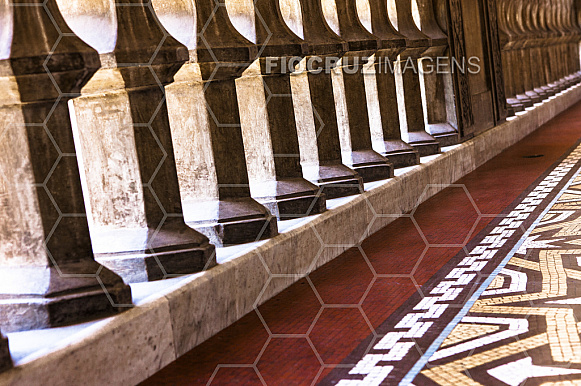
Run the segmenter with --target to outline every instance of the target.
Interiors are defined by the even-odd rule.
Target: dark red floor
[[[363,242],[361,248],[353,248],[291,287],[233,325],[191,351],[147,380],[144,384],[190,385],[207,383],[212,377],[212,384],[227,385],[260,385],[263,381],[269,385],[297,385],[310,384],[322,378],[378,326],[451,258],[459,252],[468,239],[484,228],[494,214],[498,214],[555,162],[581,137],[581,102],[517,144],[456,183],[465,185],[483,217],[479,215],[462,187],[448,188],[421,205],[414,215],[417,227],[410,217],[398,219]],[[536,158],[525,158],[531,155],[544,155]]]

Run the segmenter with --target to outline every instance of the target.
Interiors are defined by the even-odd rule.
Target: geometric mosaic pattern
[[[349,368],[334,371],[320,383],[344,386],[392,384],[441,385],[537,384],[550,385],[566,385],[581,384],[581,181],[581,146],[577,146],[476,237],[427,284],[379,328],[380,338],[371,337],[360,345],[343,363],[357,363]]]

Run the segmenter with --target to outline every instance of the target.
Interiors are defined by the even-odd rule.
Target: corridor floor
[[[197,384],[242,385],[377,385],[381,384],[448,385],[540,385],[564,385],[581,384],[581,147],[581,107],[579,103],[526,138],[393,223],[298,282],[233,325],[194,349],[149,379],[144,384],[192,385]]]

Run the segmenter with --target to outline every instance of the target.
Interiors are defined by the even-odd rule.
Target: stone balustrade
[[[462,131],[473,121],[486,118],[498,124],[506,115],[505,100],[512,115],[581,81],[579,53],[581,6],[572,0],[491,0],[478,27],[493,28],[491,44],[483,46],[482,71],[489,71],[479,82],[502,79],[502,105],[470,113],[488,94],[475,89],[470,97],[466,79],[455,76],[452,63],[464,62],[462,46],[472,42],[468,23],[458,20],[469,5],[454,0],[222,0],[0,0],[0,182],[0,328],[4,333],[66,325],[119,312],[131,306],[131,289],[126,283],[150,281],[212,269],[216,262],[216,249],[276,237],[280,221],[325,213],[328,200],[363,193],[364,183],[392,178],[396,168],[418,165],[421,156],[430,156],[475,134]],[[0,334],[0,372],[12,366],[7,340]]]
[[[523,110],[579,82],[580,78],[579,49],[580,39],[578,13],[575,2],[568,0],[557,1],[543,0],[526,1],[522,0],[497,0],[498,21],[502,51],[502,61],[505,80],[505,88],[510,115]]]

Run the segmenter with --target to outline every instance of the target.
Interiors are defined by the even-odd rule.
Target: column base
[[[534,104],[534,103],[527,95],[523,94],[518,94],[517,96],[516,94],[516,99],[526,108],[532,107]]]
[[[132,303],[131,289],[115,274],[93,260],[81,262],[62,264],[57,267],[5,267],[0,270],[0,326],[3,332],[9,332],[56,327],[82,322],[111,315],[130,308]]]
[[[525,110],[525,106],[521,103],[521,101],[515,98],[508,98],[507,101],[508,106],[513,109],[515,113],[521,112]]]
[[[198,272],[216,265],[214,246],[209,243],[207,238],[188,226],[182,220],[174,222],[168,222],[158,230],[150,228],[126,229],[120,229],[104,231],[95,231],[91,233],[96,260],[122,277],[125,282],[130,283],[160,280],[168,277],[194,273]]]
[[[552,82],[547,85],[549,87],[555,91],[555,93],[559,93],[563,91],[566,88],[564,84],[559,81],[554,81],[556,82]]]
[[[420,156],[420,157],[432,155],[440,153],[440,145],[438,141],[431,135],[424,131],[419,131],[415,132],[409,132],[409,144],[417,150]]]
[[[534,104],[542,102],[543,98],[537,93],[533,90],[531,90],[525,92],[526,96],[530,98],[533,102]]]
[[[379,153],[387,158],[393,165],[395,169],[412,166],[416,165],[420,163],[420,157],[417,150],[400,139],[396,139],[392,140],[387,140],[382,142],[380,146],[383,150]]]
[[[212,244],[221,247],[248,243],[270,238],[278,235],[277,219],[263,206],[253,199],[249,198],[230,199],[206,201],[187,201],[183,202],[184,217],[187,223],[208,238]]]
[[[543,91],[544,91],[548,98],[549,97],[554,96],[556,93],[556,91],[549,87],[545,85],[538,87]]]
[[[325,164],[303,166],[303,172],[306,178],[319,187],[328,199],[338,198],[362,193],[364,190],[363,180],[358,173],[346,166],[340,163],[327,163]]]
[[[538,88],[534,88],[534,92],[541,97],[542,100],[544,100],[548,99],[551,95],[548,91],[540,87],[536,87]]]
[[[326,210],[326,199],[325,195],[321,193],[319,187],[302,178],[290,178],[260,183],[253,185],[252,191],[255,199],[269,210],[271,214],[281,220],[299,218],[322,213]]]
[[[459,133],[450,124],[446,123],[438,123],[436,124],[431,124],[427,125],[427,129],[430,135],[434,137],[439,143],[441,147],[451,146],[455,145],[459,143],[460,139]]]
[[[394,167],[389,160],[373,150],[357,150],[347,153],[343,159],[345,164],[359,174],[363,180],[364,183],[393,178],[394,174]]]
[[[8,340],[7,338],[0,334],[0,373],[9,369],[13,366],[13,365],[9,349]]]

